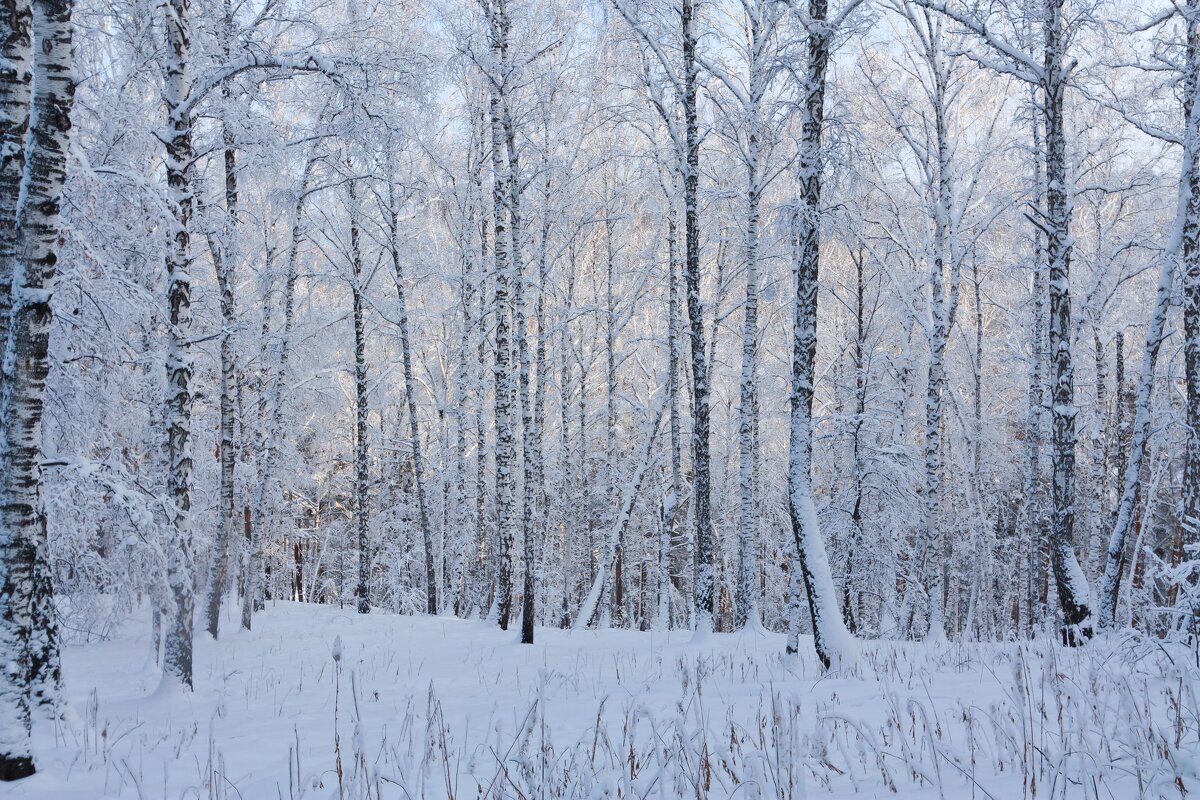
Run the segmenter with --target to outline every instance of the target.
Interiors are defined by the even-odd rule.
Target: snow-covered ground
[[[696,642],[690,633],[538,630],[534,647],[483,623],[445,618],[356,615],[349,609],[279,603],[256,618],[254,633],[241,633],[231,618],[219,644],[199,636],[194,695],[156,693],[157,675],[149,663],[145,620],[132,621],[108,641],[69,647],[64,654],[71,720],[38,729],[39,775],[1,788],[0,797],[94,800],[101,797],[206,799],[566,797],[695,798],[867,798],[1180,797],[1199,786],[1197,670],[1152,649],[1100,642],[1075,652],[1048,646],[866,643],[854,673],[824,676],[807,648],[800,658],[783,655],[783,637],[764,633],[713,635]]]

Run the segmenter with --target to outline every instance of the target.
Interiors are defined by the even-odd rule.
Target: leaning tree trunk
[[[190,234],[193,200],[190,176],[193,158],[191,110],[187,103],[191,88],[189,59],[190,39],[190,0],[170,0],[166,13],[167,53],[165,99],[167,113],[166,174],[175,230],[166,259],[168,312],[167,381],[165,420],[167,430],[168,494],[173,506],[172,529],[167,564],[167,579],[174,603],[174,616],[168,623],[164,647],[164,680],[173,680],[190,690],[192,683],[193,613],[194,606],[191,495],[192,483],[191,426],[193,362],[190,350],[191,328],[191,270]]]
[[[1063,107],[1065,83],[1065,41],[1062,31],[1063,0],[1046,0],[1045,55],[1043,97],[1046,133],[1046,255],[1048,266],[1050,306],[1050,351],[1052,367],[1052,512],[1050,534],[1051,561],[1065,624],[1064,636],[1068,643],[1078,644],[1090,637],[1091,604],[1088,583],[1073,550],[1075,482],[1076,408],[1074,402],[1074,374],[1071,348],[1070,249],[1070,199],[1067,189],[1067,161]]]
[[[1151,403],[1157,358],[1164,338],[1166,320],[1170,310],[1176,267],[1181,253],[1185,262],[1196,260],[1194,249],[1200,202],[1200,189],[1197,178],[1197,147],[1200,143],[1200,108],[1193,102],[1197,75],[1190,71],[1185,80],[1183,150],[1178,195],[1176,229],[1163,254],[1154,310],[1147,332],[1134,410],[1133,430],[1123,477],[1123,488],[1107,550],[1097,612],[1097,628],[1107,631],[1115,626],[1127,538],[1136,511],[1143,463],[1151,432]],[[1187,368],[1187,303],[1185,299],[1185,373]],[[1193,46],[1189,45],[1189,67],[1194,68]],[[1188,28],[1194,31],[1196,22],[1191,21]]]
[[[798,560],[797,565],[808,601],[817,656],[825,668],[853,659],[854,641],[843,620],[814,505],[811,484],[811,423],[816,347],[817,302],[820,250],[821,156],[826,71],[829,57],[829,34],[824,28],[827,11],[826,0],[809,0],[809,14],[814,26],[809,35],[808,61],[802,87],[802,131],[798,167],[801,196],[792,218],[793,232],[794,308],[788,482],[789,508]]]
[[[624,537],[631,520],[633,507],[653,460],[652,456],[654,444],[664,411],[669,400],[664,398],[655,409],[648,411],[642,440],[643,444],[634,463],[633,473],[622,489],[619,502],[615,509],[615,514],[604,540],[605,544],[603,555],[589,592],[585,598],[573,625],[575,629],[586,628],[597,615],[602,598],[603,588],[608,582],[608,576],[617,566],[618,544]],[[601,619],[601,627],[607,627],[607,622]]]
[[[0,567],[3,573],[0,601],[0,753],[0,780],[15,780],[34,773],[30,737],[31,695],[54,702],[59,678],[58,640],[50,578],[45,556],[46,523],[42,500],[40,459],[44,385],[49,371],[49,339],[52,320],[51,301],[56,272],[61,195],[65,177],[74,83],[71,72],[71,0],[35,0],[32,27],[37,42],[32,93],[32,118],[23,173],[24,192],[13,230],[19,239],[14,251],[19,260],[14,264],[3,359],[4,380],[0,387],[0,429],[5,440],[0,452]],[[9,8],[6,15],[25,13]]]

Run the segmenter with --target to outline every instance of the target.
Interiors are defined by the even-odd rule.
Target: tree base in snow
[[[1063,645],[1069,647],[1080,647],[1087,643],[1093,636],[1094,632],[1090,623],[1083,623],[1076,625],[1065,625],[1060,628],[1060,636]]]
[[[0,781],[13,781],[28,777],[35,773],[35,767],[32,758],[27,756],[17,757],[0,756]]]

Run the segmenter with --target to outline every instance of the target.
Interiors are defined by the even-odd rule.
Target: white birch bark
[[[505,0],[491,0],[489,11],[491,54],[499,76],[491,76],[490,116],[493,177],[493,226],[495,342],[495,389],[494,410],[496,430],[495,466],[496,512],[499,546],[494,612],[500,628],[507,631],[512,609],[512,552],[517,524],[515,475],[516,457],[513,424],[515,414],[516,382],[512,367],[512,343],[510,327],[512,307],[511,284],[514,279],[509,252],[510,243],[508,197],[510,179],[504,127],[507,104],[505,95],[510,64],[508,39],[510,26]]]
[[[236,153],[231,130],[224,123],[222,127],[225,206],[223,225],[218,241],[209,236],[220,301],[222,328],[220,338],[219,458],[218,525],[212,554],[210,558],[206,604],[206,629],[214,639],[218,637],[221,604],[228,580],[230,549],[234,538],[235,524],[234,475],[236,455],[234,446],[236,371],[233,354],[233,334],[238,321],[233,292],[234,271],[236,262],[237,210],[238,192],[236,166]],[[229,62],[233,27],[231,0],[224,0],[225,15],[221,29],[222,47],[225,58]],[[231,92],[227,84],[222,87],[222,96],[228,98]]]
[[[1071,201],[1068,184],[1064,110],[1064,94],[1067,78],[1063,24],[1064,0],[1046,0],[1043,24],[1045,37],[1042,95],[1046,132],[1046,196],[1045,225],[1050,304],[1050,350],[1052,369],[1052,511],[1050,535],[1051,560],[1065,625],[1065,638],[1068,643],[1077,643],[1091,636],[1091,604],[1088,584],[1074,552],[1076,413],[1074,398],[1074,371],[1071,347],[1070,249],[1071,243],[1069,228]]]
[[[824,102],[832,25],[828,25],[826,0],[808,0],[808,56],[801,82],[801,136],[796,177],[802,192],[792,216],[793,276],[794,301],[788,466],[788,499],[799,574],[807,597],[818,659],[827,668],[848,666],[855,658],[856,644],[842,618],[836,590],[816,514],[811,485],[812,421],[820,248],[821,194],[821,147],[824,118]]]
[[[683,184],[685,251],[683,274],[688,318],[692,384],[694,401],[692,438],[694,482],[693,489],[693,511],[696,569],[694,601],[696,632],[702,635],[712,631],[716,600],[711,516],[710,393],[700,281],[700,234],[698,189],[699,171],[699,145],[695,16],[696,10],[693,0],[682,0],[681,15],[683,60],[682,69],[683,94],[682,109],[685,125],[685,156],[682,164]]]
[[[61,196],[66,173],[71,111],[75,86],[71,70],[71,0],[35,0],[32,7],[33,67],[30,126],[22,166],[20,201],[12,228],[17,237],[12,266],[0,384],[0,658],[0,781],[18,780],[35,772],[30,737],[30,706],[33,699],[55,706],[60,680],[57,629],[50,576],[46,562],[46,523],[41,484],[41,437],[45,381],[49,370],[49,341],[52,318],[51,303],[57,269]],[[3,11],[10,22],[25,11],[20,7]],[[19,61],[11,66],[19,72],[26,62]]]
[[[0,342],[7,338],[11,313],[13,275],[18,254],[19,234],[17,227],[17,213],[21,186],[25,170],[26,142],[29,120],[32,78],[31,21],[32,10],[29,0],[16,0],[0,8]],[[0,372],[0,382],[5,379]]]
[[[371,579],[371,558],[369,534],[368,388],[366,353],[364,262],[363,262],[356,181],[352,178],[347,184],[350,220],[350,242],[352,305],[354,341],[355,419],[354,451],[355,479],[354,523],[356,548],[358,552],[358,572],[355,594],[358,614],[368,614],[371,609],[370,583]]]
[[[175,228],[167,256],[168,344],[166,358],[167,385],[165,413],[169,500],[173,503],[171,538],[167,561],[167,579],[174,608],[166,630],[163,659],[164,681],[171,681],[190,690],[192,683],[193,616],[194,600],[193,580],[194,568],[191,501],[192,481],[191,426],[193,365],[190,342],[192,335],[191,294],[191,224],[194,201],[190,176],[193,163],[190,60],[190,0],[171,0],[166,6],[167,57],[164,96],[167,111],[166,168],[169,197]]]
[[[0,513],[0,780],[17,780],[33,773],[29,679],[31,668],[32,605],[36,536],[33,529],[36,497],[12,498],[20,504],[15,517],[5,511],[17,486],[7,476],[11,459],[29,457],[18,455],[8,429],[13,423],[0,416]],[[7,352],[13,301],[13,281],[20,244],[17,216],[20,191],[24,175],[32,75],[31,22],[32,8],[27,0],[20,0],[0,7],[0,346]],[[0,361],[0,399],[8,393],[8,368]]]

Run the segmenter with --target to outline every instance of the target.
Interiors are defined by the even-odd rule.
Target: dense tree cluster
[[[855,637],[1012,639],[1049,633],[1072,645],[1117,628],[1155,636],[1195,635],[1200,532],[1200,0],[1122,5],[1083,0],[437,0],[253,0],[16,0],[0,10],[0,381],[0,778],[31,772],[28,729],[34,708],[55,705],[58,636],[97,637],[139,604],[149,603],[165,682],[191,687],[193,636],[221,634],[222,604],[240,603],[243,628],[273,599],[490,619],[532,643],[536,626],[788,630],[791,650],[809,633],[826,668],[854,659]]]

